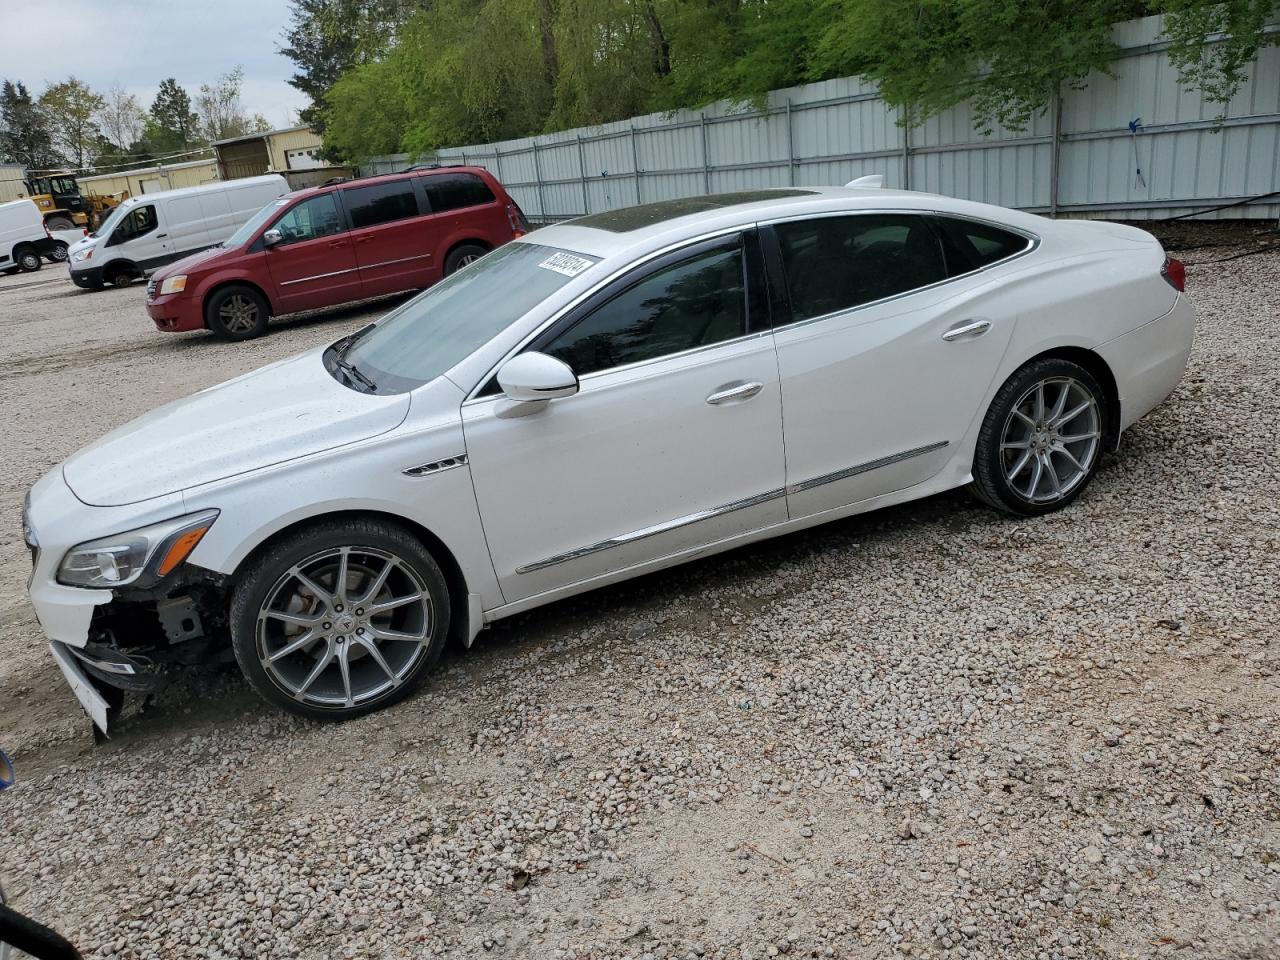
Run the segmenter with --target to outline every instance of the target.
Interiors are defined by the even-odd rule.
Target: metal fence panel
[[[1150,17],[1115,25],[1114,34],[1122,52],[1109,74],[1093,74],[1082,88],[1064,90],[1059,101],[1034,117],[1025,130],[976,130],[968,102],[909,127],[863,78],[841,78],[772,92],[764,112],[729,102],[523,139],[441,150],[430,162],[480,164],[496,174],[533,221],[551,221],[650,201],[766,187],[837,185],[867,174],[884,174],[887,187],[909,188],[1052,214],[1133,218],[1162,217],[1280,191],[1280,46],[1263,50],[1220,121],[1219,108],[1194,91],[1180,88],[1163,39],[1161,17]],[[1280,197],[1208,215],[1274,217],[1280,214]],[[364,176],[404,169],[413,161],[406,154],[375,158],[360,167]]]

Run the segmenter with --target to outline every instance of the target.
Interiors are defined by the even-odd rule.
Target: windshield
[[[282,197],[267,204],[247,221],[228,239],[223,244],[224,248],[233,249],[242,246],[252,237],[255,232],[269,220],[289,201],[289,197]]]
[[[109,236],[110,232],[118,224],[126,209],[132,209],[132,206],[118,205],[111,211],[109,216],[102,222],[92,236]]]
[[[377,384],[381,393],[406,391],[440,376],[583,271],[596,263],[597,259],[541,245],[511,242],[459,271],[368,328],[348,349],[344,358]]]

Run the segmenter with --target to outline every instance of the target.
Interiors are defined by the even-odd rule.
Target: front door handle
[[[705,399],[707,403],[715,405],[747,400],[757,395],[763,388],[763,383],[757,382],[734,381],[723,385]]]
[[[167,233],[160,233],[156,235],[156,239],[163,239],[167,237]]]
[[[947,330],[942,336],[943,341],[951,342],[962,339],[974,339],[986,333],[991,327],[991,322],[987,320],[969,320],[961,323]]]

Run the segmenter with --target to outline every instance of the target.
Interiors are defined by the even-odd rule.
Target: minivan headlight
[[[176,294],[185,290],[187,279],[187,275],[177,275],[166,278],[160,285],[159,294],[164,295]]]
[[[60,563],[57,580],[64,585],[108,589],[135,584],[141,586],[159,581],[183,562],[211,527],[219,514],[219,510],[207,510],[202,512],[181,517],[78,545],[67,552]]]

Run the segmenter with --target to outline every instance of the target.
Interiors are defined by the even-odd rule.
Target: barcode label
[[[570,277],[576,276],[591,266],[594,262],[588,259],[563,252],[558,252],[551,255],[539,264],[540,267],[560,273]]]

